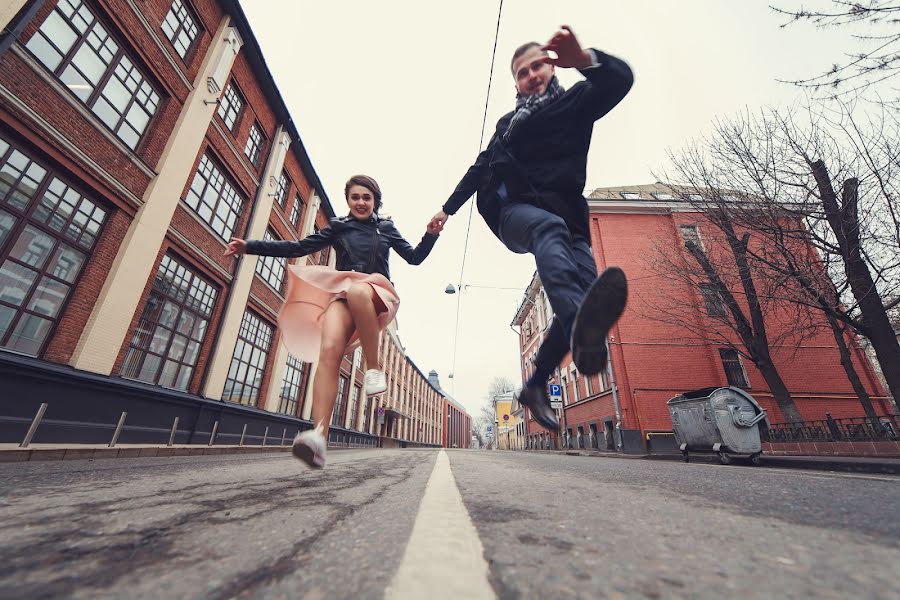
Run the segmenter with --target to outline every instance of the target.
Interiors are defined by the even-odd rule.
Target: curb
[[[896,475],[900,474],[900,459],[892,458],[805,456],[787,456],[762,454],[760,466],[774,468],[881,474],[889,474]],[[717,457],[713,454],[692,453],[690,457],[692,463],[697,462],[705,464],[719,464]],[[647,457],[652,460],[681,462],[681,455],[651,455]],[[736,457],[733,466],[750,466],[748,462]],[[727,464],[721,466],[727,469]]]
[[[893,458],[843,457],[785,456],[763,454],[761,466],[777,468],[883,474],[900,475],[900,459]],[[681,455],[628,454],[609,452],[599,452],[579,450],[529,450],[524,452],[535,453],[604,458],[635,459],[681,462]],[[713,454],[696,454],[691,454],[691,461],[718,465],[718,458]],[[734,466],[745,466],[737,458]],[[725,464],[721,467],[728,468]]]
[[[290,451],[291,446],[201,446],[187,447],[150,446],[146,447],[123,447],[119,448],[97,447],[33,448],[0,450],[0,463],[79,460],[156,457],[189,456],[239,454],[257,454]]]

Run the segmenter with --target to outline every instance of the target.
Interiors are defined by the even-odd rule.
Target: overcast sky
[[[344,215],[343,184],[351,174],[366,173],[381,183],[385,214],[392,216],[401,232],[414,244],[477,155],[498,6],[491,0],[457,0],[446,2],[351,0],[347,1],[267,0],[242,3],[267,61],[336,212]],[[666,165],[666,153],[707,130],[713,118],[768,105],[782,106],[799,101],[798,90],[775,80],[814,75],[840,58],[849,41],[842,32],[822,32],[803,25],[780,30],[783,19],[770,11],[767,1],[681,0],[554,0],[550,2],[504,1],[493,84],[489,93],[487,139],[497,119],[514,106],[514,86],[508,63],[514,48],[527,40],[546,41],[563,22],[571,26],[582,43],[624,58],[635,72],[635,87],[620,105],[596,124],[586,177],[589,188],[650,183]],[[444,387],[476,417],[492,377],[501,375],[520,383],[516,335],[508,328],[522,292],[471,288],[458,297],[444,294],[448,282],[459,283],[469,202],[449,223],[428,260],[419,267],[410,267],[394,254],[391,261],[392,278],[401,297],[399,332],[408,354],[424,372],[437,369]],[[474,211],[463,284],[525,288],[534,272],[533,258],[506,251]],[[455,377],[450,381],[457,298],[461,298]],[[560,70],[560,81],[567,87],[582,77],[575,71]]]

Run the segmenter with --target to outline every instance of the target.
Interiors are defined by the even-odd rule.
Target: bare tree
[[[508,377],[502,376],[495,376],[488,387],[488,398],[491,400],[496,397],[515,390],[515,386]]]
[[[842,29],[851,31],[858,50],[845,53],[845,60],[815,76],[789,82],[821,92],[825,90],[830,97],[851,97],[863,93],[871,87],[895,77],[900,71],[900,2],[885,0],[813,0],[798,8],[770,7],[778,14],[786,18],[781,27],[785,28],[803,22],[810,23],[819,29]],[[886,100],[896,107],[898,99],[894,88],[895,97]]]
[[[800,120],[797,114],[766,110],[758,116],[742,115],[728,122],[717,123],[713,134],[707,137],[692,162],[700,161],[710,187],[742,190],[727,208],[732,221],[759,239],[758,244],[748,246],[749,260],[785,281],[774,297],[824,314],[835,338],[845,370],[858,395],[864,389],[845,353],[846,328],[869,339],[894,398],[900,391],[900,349],[888,313],[900,304],[900,225],[897,189],[900,153],[898,122],[885,111],[860,124],[845,105],[830,105],[816,113],[806,112]],[[859,397],[870,417],[873,413],[867,394]]]
[[[692,333],[696,340],[732,349],[753,363],[761,373],[786,421],[795,422],[803,420],[773,360],[771,348],[775,346],[797,347],[802,337],[812,331],[801,313],[792,314],[790,303],[776,301],[784,279],[760,272],[751,261],[751,234],[736,227],[729,205],[733,203],[732,194],[713,187],[713,173],[707,169],[698,148],[694,147],[680,155],[671,157],[681,178],[687,181],[690,191],[678,191],[682,198],[702,217],[694,227],[705,222],[708,237],[703,244],[698,233],[682,233],[689,258],[661,246],[650,260],[653,270],[659,275],[683,284],[671,298],[664,294],[645,300],[652,310],[648,316],[675,325]],[[692,290],[697,302],[685,304],[680,294],[684,288]],[[780,320],[775,340],[770,338],[769,326]]]

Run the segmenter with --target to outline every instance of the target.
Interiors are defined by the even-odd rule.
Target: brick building
[[[673,298],[694,313],[689,316],[701,324],[723,307],[680,282],[660,276],[650,265],[657,252],[684,253],[686,235],[708,246],[718,242],[711,225],[689,205],[674,198],[669,187],[658,185],[596,189],[589,197],[591,241],[598,270],[614,265],[623,267],[629,279],[629,303],[623,316],[610,333],[610,366],[605,372],[588,378],[579,373],[567,355],[553,379],[562,385],[564,407],[560,416],[562,439],[554,432],[547,432],[529,417],[527,421],[527,447],[557,447],[561,445],[641,452],[656,441],[657,448],[671,443],[671,422],[665,402],[684,391],[711,386],[735,385],[749,391],[769,413],[772,423],[784,421],[761,374],[732,349],[701,339],[693,339],[687,331],[663,319],[655,298]],[[813,312],[809,318],[823,320],[822,327],[793,344],[773,348],[773,359],[804,419],[823,419],[826,412],[838,418],[865,414],[841,366],[837,346],[823,319]],[[520,328],[521,365],[523,381],[532,373],[534,357],[553,315],[539,277],[535,274],[512,322]],[[851,342],[854,364],[880,415],[892,412],[871,363],[855,338]],[[771,339],[779,339],[779,320],[766,321]]]
[[[47,419],[34,441],[99,441],[120,412],[130,412],[121,441],[157,441],[179,416],[178,441],[231,440],[242,423],[249,426],[249,439],[288,436],[307,426],[311,411],[310,384],[316,366],[299,362],[280,345],[276,318],[283,299],[286,260],[269,257],[222,258],[230,237],[298,240],[326,225],[335,213],[237,0],[49,0],[0,2],[5,35],[0,43],[0,388],[17,392],[1,398],[0,437],[13,442],[39,402],[48,402]],[[373,402],[364,400],[359,353],[343,359],[331,441],[361,446],[378,444]],[[408,439],[438,445],[442,438],[441,401],[422,376],[412,379],[406,355],[391,375],[402,396],[386,395],[388,404],[402,406],[409,418],[399,430]],[[301,260],[316,264],[333,264],[330,248]]]

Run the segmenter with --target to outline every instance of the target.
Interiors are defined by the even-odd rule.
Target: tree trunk
[[[851,354],[844,335],[844,331],[835,319],[831,315],[826,313],[826,317],[828,321],[837,344],[840,355],[840,361],[853,388],[861,403],[866,414],[875,426],[878,422],[878,416],[871,402],[871,400],[853,365]]]
[[[786,422],[801,422],[803,419],[786,386],[771,358],[767,348],[759,352],[754,352],[754,363],[762,375],[768,386]]]
[[[823,161],[819,160],[810,165],[818,187],[827,219],[839,245],[846,275],[854,297],[858,303],[862,321],[892,395],[896,402],[900,397],[900,346],[883,303],[861,250],[858,217],[858,180],[853,178],[844,182],[842,197],[842,206],[838,207],[837,196],[832,186],[828,172]]]

